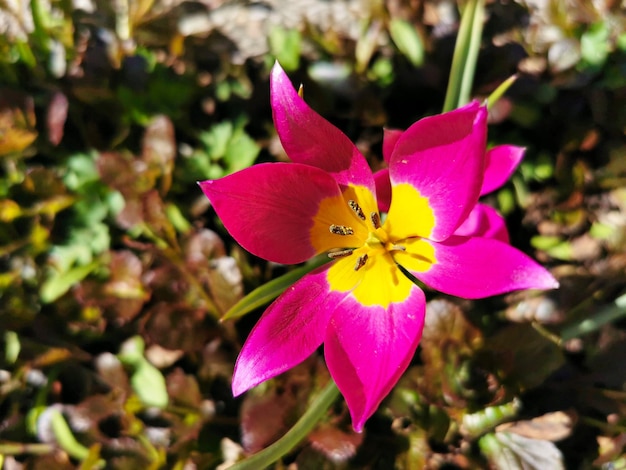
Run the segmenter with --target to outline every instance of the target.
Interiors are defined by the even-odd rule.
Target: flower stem
[[[308,409],[299,420],[285,435],[268,447],[228,468],[230,470],[259,470],[265,468],[275,462],[294,448],[315,426],[334,402],[339,395],[339,391],[334,381],[331,379],[324,389],[320,393]]]
[[[485,0],[469,0],[463,10],[452,62],[449,81],[445,99],[443,111],[448,112],[469,102],[482,34],[484,15],[484,6]]]

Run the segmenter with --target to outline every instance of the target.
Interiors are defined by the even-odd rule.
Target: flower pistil
[[[333,215],[337,216],[341,214],[342,218],[328,225],[328,231],[333,237],[333,242],[327,253],[330,258],[337,260],[334,266],[329,269],[327,278],[331,289],[341,292],[350,292],[361,304],[387,306],[391,302],[403,301],[410,294],[410,282],[398,267],[395,255],[401,253],[414,259],[413,264],[420,263],[426,270],[426,266],[435,262],[433,248],[427,243],[419,243],[420,237],[399,236],[389,231],[395,226],[388,223],[382,224],[378,210],[372,210],[374,198],[365,192],[348,188],[352,196],[364,196],[365,202],[361,203],[356,197],[335,201],[345,206],[346,202],[350,211],[337,211],[336,206]],[[385,278],[393,280],[393,285],[400,288],[391,290],[379,282]],[[407,254],[407,245],[417,248],[413,253]],[[319,211],[327,209],[329,205],[321,204]],[[315,229],[312,233],[312,240],[316,239]],[[321,215],[315,219],[329,219]],[[321,242],[317,245],[326,245],[330,242]],[[325,238],[323,234],[317,233],[318,237]]]

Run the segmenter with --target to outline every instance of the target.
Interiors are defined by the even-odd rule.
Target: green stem
[[[562,347],[563,341],[561,337],[557,334],[553,333],[538,322],[534,321],[530,324],[538,333],[550,341],[556,344],[557,346]]]
[[[228,468],[231,470],[261,470],[272,464],[292,450],[317,424],[339,395],[339,391],[334,381],[331,379],[327,386],[323,389],[315,400],[296,424],[281,438],[268,447]]]
[[[484,0],[469,0],[463,11],[457,39],[454,52],[450,75],[443,111],[450,111],[469,102],[482,34],[484,13]]]
[[[483,24],[485,15],[484,8],[485,0],[476,0],[472,20],[467,56],[465,62],[465,66],[463,69],[462,82],[458,106],[462,106],[470,101],[473,83],[475,75],[476,66],[482,38]]]

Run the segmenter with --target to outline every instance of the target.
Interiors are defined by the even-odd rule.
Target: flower
[[[457,110],[418,121],[387,144],[388,178],[391,185],[387,216],[383,219],[378,207],[374,177],[364,157],[342,132],[309,108],[294,88],[279,64],[272,69],[270,94],[276,130],[291,163],[262,163],[217,180],[204,181],[199,184],[229,232],[248,252],[276,263],[299,263],[323,252],[335,260],[303,277],[270,305],[248,337],[236,362],[232,386],[236,396],[302,362],[323,343],[326,363],[349,408],[355,430],[359,432],[407,368],[421,339],[425,310],[425,293],[405,275],[406,271],[431,288],[463,298],[481,298],[519,289],[547,289],[559,286],[547,270],[497,236],[486,236],[501,218],[477,203],[489,172],[503,173],[495,163],[488,163],[486,148],[486,108],[474,102]],[[477,227],[469,227],[470,219],[488,214]]]
[[[500,145],[487,151],[485,157],[485,170],[479,196],[485,195],[501,187],[509,178],[522,160],[525,149],[510,145]],[[478,203],[472,210],[466,220],[456,230],[454,234],[464,236],[475,236],[498,239],[508,244],[509,238],[504,219],[490,206]],[[374,174],[379,211],[388,212],[391,201],[391,184],[389,176],[389,170],[385,168]],[[383,139],[383,159],[388,164],[394,148],[403,132],[399,130],[385,129]]]

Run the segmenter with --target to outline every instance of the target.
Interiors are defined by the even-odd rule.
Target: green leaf
[[[5,348],[5,361],[9,364],[14,364],[18,357],[21,349],[21,343],[19,337],[17,333],[13,331],[6,331],[4,335]]]
[[[581,49],[581,55],[584,61],[593,67],[601,67],[605,62],[609,53],[609,40],[610,32],[608,27],[605,22],[600,22],[592,25],[581,37],[580,43]]]
[[[16,41],[13,48],[20,60],[32,69],[37,66],[37,59],[30,45],[27,41],[17,40]]]
[[[617,42],[617,47],[622,51],[626,51],[626,32],[622,32],[618,37]]]
[[[213,125],[211,129],[201,134],[200,139],[205,148],[194,155],[192,163],[204,178],[214,179],[248,167],[254,162],[260,151],[260,147],[245,131],[246,119],[241,117],[233,121],[226,121]],[[212,161],[221,166],[212,165]]]
[[[517,80],[518,76],[515,74],[507,79],[502,83],[491,93],[487,99],[487,106],[490,110],[496,102],[505,94],[513,83]]]
[[[542,250],[548,250],[553,248],[557,246],[563,242],[563,240],[560,236],[538,235],[531,238],[531,246],[537,249]]]
[[[286,29],[280,26],[275,26],[269,30],[268,40],[271,53],[286,71],[293,71],[298,69],[300,60],[301,40],[301,33],[296,29]]]
[[[268,282],[252,291],[238,302],[222,317],[222,321],[229,320],[241,317],[277,298],[285,290],[305,275],[320,266],[330,261],[326,256],[320,256],[312,260],[308,263]]]
[[[243,128],[235,129],[224,154],[224,160],[227,165],[227,172],[232,173],[248,167],[252,165],[256,159],[260,151],[260,148],[256,142],[245,132]]]
[[[53,433],[60,448],[67,452],[72,457],[81,461],[85,459],[89,456],[89,449],[84,446],[77,441],[61,412],[57,410],[51,410],[51,425]]]
[[[597,221],[593,222],[589,230],[589,233],[591,237],[602,240],[609,240],[615,234],[617,230],[615,226],[606,224]]]
[[[171,203],[166,206],[166,214],[168,219],[174,227],[178,232],[183,234],[188,232],[192,227],[180,210],[175,204]]]
[[[118,355],[119,360],[125,365],[137,367],[142,360],[144,359],[145,343],[141,336],[134,336],[124,342]]]
[[[422,39],[414,26],[407,21],[400,19],[391,19],[389,26],[389,32],[392,39],[402,54],[416,67],[422,65],[424,58],[424,48]]]
[[[99,181],[99,173],[96,164],[97,154],[96,152],[89,153],[78,153],[69,157],[66,164],[66,170],[62,180],[70,190],[77,190],[87,184],[93,182]]]
[[[484,17],[484,0],[469,0],[465,6],[462,15],[461,22],[455,48],[447,91],[443,109],[444,112],[457,108],[469,102],[479,49],[481,41]]]
[[[560,243],[544,251],[553,258],[565,261],[570,261],[574,259],[574,254],[572,245],[569,241],[565,240]]]
[[[165,379],[159,370],[144,358],[138,362],[135,370],[130,379],[131,386],[143,404],[150,407],[165,408],[168,403],[168,397]]]
[[[379,57],[374,62],[368,71],[367,76],[369,80],[374,81],[381,87],[386,87],[392,84],[394,80],[394,74],[393,63],[389,58],[383,57]]]
[[[211,160],[216,161],[222,158],[226,152],[229,140],[231,139],[233,132],[233,124],[229,121],[224,121],[213,125],[208,131],[203,132],[200,136],[200,140],[204,144],[206,152]]]
[[[125,341],[118,356],[119,360],[125,365],[133,369],[130,381],[132,387],[142,403],[147,406],[151,406],[159,408],[165,408],[168,403],[168,397],[166,383],[162,373],[144,357],[145,344],[143,340],[140,336],[135,336]]]
[[[50,303],[55,301],[67,292],[73,285],[82,280],[88,275],[97,267],[99,263],[93,262],[89,264],[73,268],[67,271],[52,274],[43,284],[40,291],[41,299],[43,303]]]

